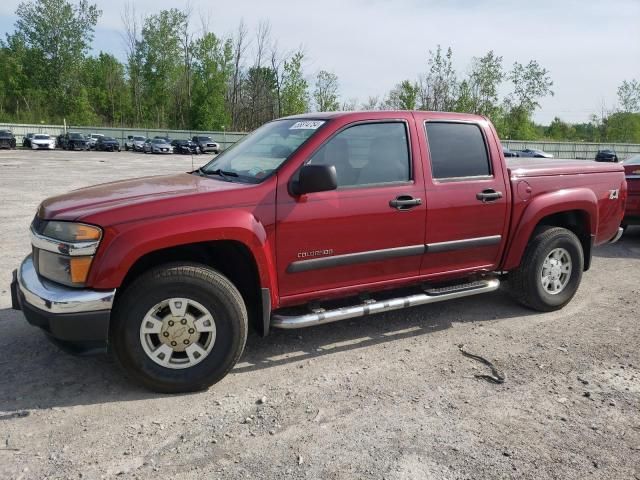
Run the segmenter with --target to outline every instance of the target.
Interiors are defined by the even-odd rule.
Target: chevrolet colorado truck
[[[271,328],[298,328],[495,291],[503,281],[514,298],[527,307],[541,311],[559,310],[571,300],[590,265],[593,246],[619,239],[627,189],[623,168],[620,164],[550,159],[518,158],[507,164],[495,129],[486,118],[469,114],[397,111],[320,113],[284,118],[267,123],[196,171],[176,175],[144,177],[85,188],[43,201],[31,225],[32,252],[15,272],[11,290],[14,308],[22,310],[28,322],[43,329],[57,344],[84,352],[108,348],[131,377],[157,392],[181,392],[203,389],[223,378],[240,358],[250,326],[266,336]]]

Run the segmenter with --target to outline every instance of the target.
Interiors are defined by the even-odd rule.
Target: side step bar
[[[491,279],[439,288],[429,289],[422,293],[379,301],[375,301],[358,305],[330,310],[321,310],[301,315],[286,315],[274,314],[271,318],[271,326],[276,328],[291,329],[309,327],[362,316],[444,301],[496,291],[499,287],[501,282],[497,279]]]

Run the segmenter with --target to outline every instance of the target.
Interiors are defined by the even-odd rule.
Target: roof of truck
[[[315,112],[289,116],[283,118],[290,119],[305,119],[328,120],[336,118],[347,117],[351,116],[359,118],[392,118],[395,116],[410,114],[417,114],[421,115],[428,114],[432,119],[455,120],[486,120],[486,118],[480,115],[454,112],[440,112],[416,110],[361,110],[359,111]]]

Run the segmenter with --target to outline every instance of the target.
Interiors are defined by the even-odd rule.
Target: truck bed
[[[530,177],[580,174],[599,173],[623,171],[622,165],[617,163],[603,162],[598,162],[587,160],[559,159],[555,158],[549,159],[545,158],[515,157],[505,158],[510,177]]]

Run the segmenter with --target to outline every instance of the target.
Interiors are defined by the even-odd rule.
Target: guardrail
[[[583,159],[594,160],[598,150],[613,149],[621,160],[632,155],[640,154],[640,144],[620,143],[569,142],[531,141],[509,140],[503,140],[502,144],[506,147],[512,150],[533,149],[538,149],[553,154],[556,158]]]

